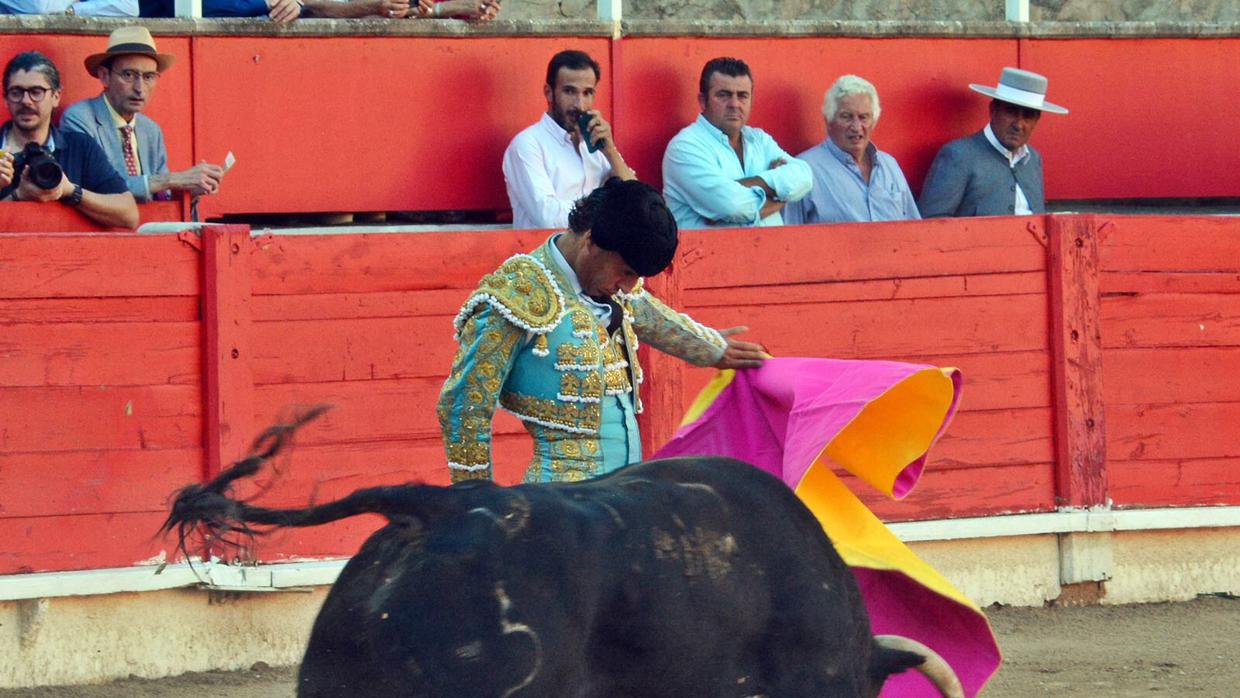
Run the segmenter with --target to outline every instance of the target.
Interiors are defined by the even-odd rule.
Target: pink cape
[[[833,472],[841,467],[898,500],[910,492],[921,475],[929,448],[947,426],[958,404],[961,381],[959,371],[897,362],[780,358],[767,360],[762,368],[723,372],[700,394],[680,430],[655,456],[720,455],[746,461],[784,480],[817,516],[859,583],[875,634],[898,634],[920,641],[938,652],[955,669],[967,696],[975,696],[999,667],[1001,656],[985,616],[968,598],[897,539]],[[939,696],[937,690],[916,671],[892,677],[884,687],[882,696]]]

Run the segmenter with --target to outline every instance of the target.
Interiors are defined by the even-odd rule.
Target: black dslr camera
[[[45,146],[32,142],[26,144],[23,149],[16,157],[14,161],[14,182],[18,181],[24,171],[26,177],[36,186],[47,191],[56,188],[60,183],[63,177],[63,170],[54,156]]]

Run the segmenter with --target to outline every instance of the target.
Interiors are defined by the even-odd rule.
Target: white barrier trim
[[[889,527],[903,542],[939,541],[1047,534],[1184,529],[1197,528],[1240,527],[1240,506],[1124,510],[1101,509],[1087,510],[1066,510],[1057,512],[890,523]]]
[[[0,576],[0,601],[152,591],[198,586],[236,591],[275,591],[333,584],[348,559],[333,559],[245,566],[195,563],[193,570],[186,563],[166,565],[157,575],[155,566],[11,575]],[[888,526],[904,542],[948,541],[999,537],[1092,532],[1142,531],[1207,528],[1240,527],[1240,506],[1130,510],[1068,510],[1057,512],[893,523]]]

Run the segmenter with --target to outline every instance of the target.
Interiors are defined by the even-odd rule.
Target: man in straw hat
[[[926,178],[919,202],[922,217],[949,217],[1038,214],[1046,212],[1041,155],[1027,144],[1043,112],[1066,114],[1068,110],[1045,100],[1047,80],[1043,75],[1006,66],[1002,71],[998,87],[970,84],[970,89],[991,97],[989,123],[981,132],[947,143],[938,153]]]
[[[119,174],[125,178],[129,190],[139,202],[170,198],[172,192],[187,191],[194,195],[211,194],[218,192],[224,171],[221,166],[204,162],[179,172],[169,172],[166,148],[160,126],[141,112],[149,103],[161,74],[175,62],[175,56],[159,53],[148,29],[138,26],[126,26],[112,31],[105,51],[88,56],[85,60],[86,71],[102,82],[103,91],[99,96],[78,102],[67,108],[62,117],[62,129],[87,135],[97,142]]]

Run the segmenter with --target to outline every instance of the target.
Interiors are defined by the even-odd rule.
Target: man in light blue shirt
[[[856,75],[843,75],[826,92],[823,110],[828,136],[824,142],[797,156],[808,163],[813,173],[813,188],[809,195],[787,207],[784,212],[785,222],[790,225],[816,223],[885,221],[921,218],[916,203],[897,161],[887,153],[878,150],[872,142],[872,135],[881,111],[878,95],[872,84]]]
[[[753,90],[753,82],[749,67],[739,59],[723,57],[708,61],[701,74],[698,97],[702,112],[695,122],[681,130],[669,144],[663,160],[664,196],[680,228],[733,227],[783,225],[781,211],[787,203],[799,200],[809,192],[813,181],[809,166],[785,152],[764,130],[747,126]]]

